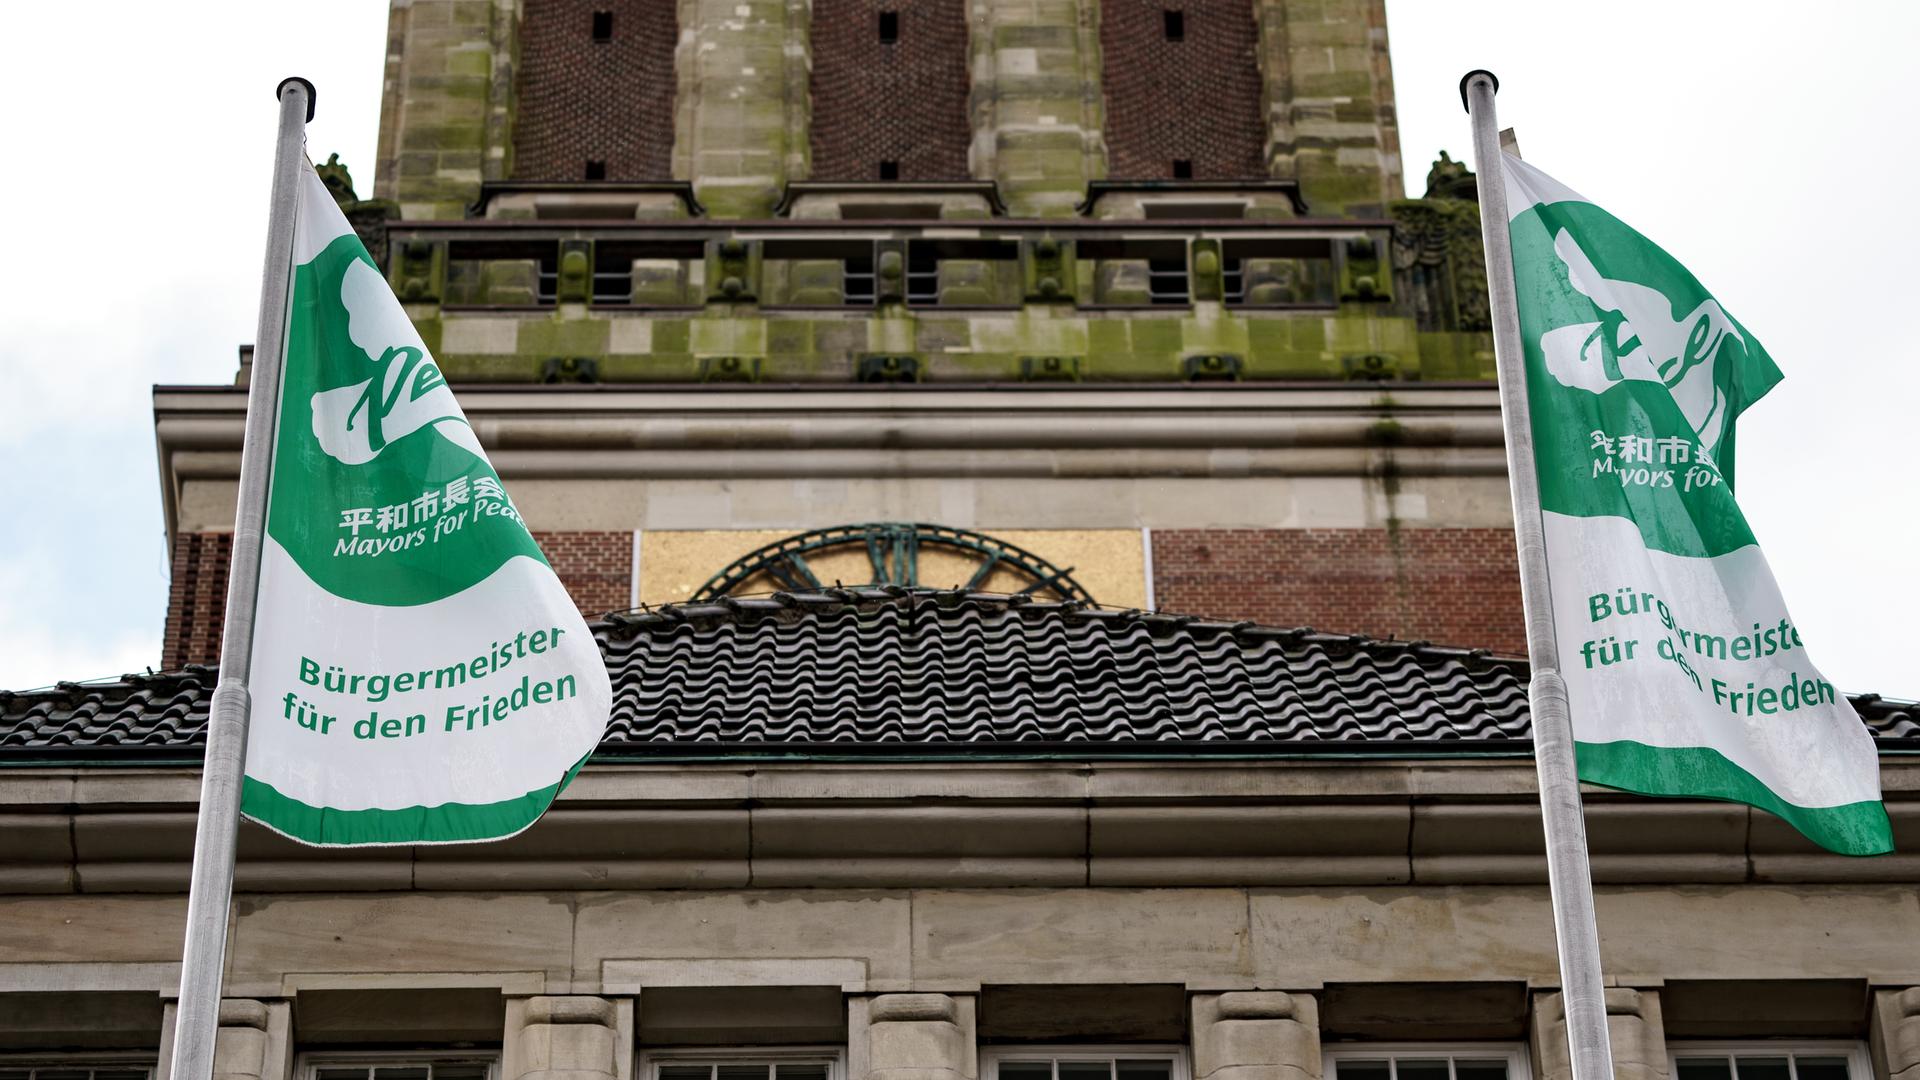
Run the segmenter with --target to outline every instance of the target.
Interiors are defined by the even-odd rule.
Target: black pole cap
[[[1499,80],[1492,72],[1485,69],[1474,69],[1465,74],[1460,81],[1459,90],[1463,106],[1466,111],[1471,112],[1468,96],[1468,83],[1477,75],[1485,75],[1491,82],[1496,94],[1499,89]]]
[[[276,101],[283,97],[290,84],[297,84],[305,89],[307,98],[306,122],[310,122],[314,119],[317,95],[313,84],[303,77],[293,76],[282,80],[276,88]]]

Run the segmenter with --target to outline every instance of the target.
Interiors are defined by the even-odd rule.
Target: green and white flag
[[[317,174],[308,168],[299,195],[284,375],[272,463],[252,662],[253,702],[242,802],[243,814],[304,844],[343,846],[451,843],[502,838],[524,830],[542,814],[596,746],[609,716],[611,686],[597,644],[508,496],[424,343]]]
[[[1733,494],[1735,418],[1782,378],[1764,347],[1673,257],[1612,215],[1526,163],[1503,153],[1518,304],[1560,662],[1570,691],[1579,777],[1585,781],[1641,794],[1736,800],[1777,814],[1823,848],[1856,856],[1891,851],[1891,831],[1880,795],[1877,750],[1856,712],[1815,667]]]

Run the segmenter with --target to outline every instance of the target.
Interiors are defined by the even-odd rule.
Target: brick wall
[[[231,533],[177,533],[172,552],[172,575],[161,662],[166,669],[174,669],[190,663],[215,664],[219,658],[231,544]],[[535,536],[573,600],[588,619],[629,607],[633,534],[626,531],[535,532]]]
[[[1428,528],[1406,529],[1355,528],[1271,530],[1156,530],[1152,533],[1155,603],[1163,611],[1284,626],[1311,626],[1321,631],[1359,633],[1523,653],[1525,644],[1513,533],[1501,528]]]
[[[230,533],[179,533],[175,535],[171,559],[172,571],[161,662],[164,669],[176,669],[187,664],[213,664],[218,662],[223,627],[232,538]]]
[[[520,36],[521,50],[512,175],[523,180],[583,180],[589,161],[602,162],[607,180],[661,180],[670,178],[674,132],[673,103],[677,27],[674,5],[660,0],[527,0]],[[611,39],[597,43],[593,37],[596,12],[611,16]]]
[[[583,615],[590,620],[611,611],[624,610],[631,606],[631,581],[634,535],[628,531],[584,531],[550,532],[536,531],[533,535]]]
[[[813,0],[811,28],[812,66],[811,177],[817,179],[873,181],[880,179],[879,162],[896,162],[900,181],[964,180],[969,176],[967,154],[971,133],[967,112],[968,78],[968,35],[963,0]],[[879,26],[882,12],[895,13],[899,39],[891,45],[880,41]]]
[[[1100,0],[1102,77],[1106,100],[1105,138],[1109,152],[1109,175],[1116,179],[1162,179],[1174,177],[1174,160],[1189,161],[1194,179],[1240,179],[1265,177],[1261,78],[1256,57],[1258,30],[1250,0]],[[1168,40],[1167,12],[1179,13],[1183,40]]]

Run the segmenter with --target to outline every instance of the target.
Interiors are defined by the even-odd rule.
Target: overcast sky
[[[1920,336],[1907,324],[1920,225],[1906,198],[1920,170],[1920,79],[1910,53],[1920,38],[1920,2],[1840,0],[1817,9],[1783,3],[1616,0],[1596,4],[1391,0],[1389,25],[1408,184],[1416,196],[1439,150],[1470,160],[1471,141],[1456,87],[1465,70],[1487,66],[1503,81],[1498,107],[1528,160],[1637,227],[1688,266],[1767,347],[1789,378],[1742,420],[1741,499],[1817,663],[1844,689],[1920,698],[1920,668],[1896,621],[1920,609],[1914,470],[1920,396]],[[19,5],[8,13],[9,48],[0,60],[0,205],[9,247],[0,277],[0,688],[115,675],[158,663],[168,577],[152,431],[151,384],[228,382],[255,325],[278,79],[302,73],[320,90],[308,150],[318,160],[338,151],[368,194],[381,88],[386,3],[370,0],[301,5],[233,0],[182,5],[115,2]]]

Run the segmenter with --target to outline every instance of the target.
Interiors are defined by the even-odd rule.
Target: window
[[[939,261],[932,244],[922,242],[909,244],[906,279],[907,301],[911,304],[937,304],[939,297]]]
[[[1525,1047],[1517,1044],[1442,1044],[1420,1045],[1394,1044],[1366,1044],[1336,1047],[1325,1052],[1324,1080],[1529,1080],[1529,1069]]]
[[[591,300],[597,306],[643,306],[662,307],[689,306],[697,302],[690,291],[695,268],[704,258],[704,247],[699,241],[601,240],[593,244],[594,263]]]
[[[1017,241],[988,238],[910,239],[906,263],[906,300],[910,305],[924,306],[941,304],[965,307],[1018,307],[1023,285]]]
[[[899,179],[899,162],[892,160],[883,160],[878,163],[878,176],[881,181],[894,181]]]
[[[1752,1042],[1748,1043],[1675,1043],[1670,1045],[1674,1080],[1869,1080],[1871,1073],[1862,1044],[1851,1042],[1780,1043]]]
[[[1136,1047],[1111,1048],[1093,1047],[1006,1047],[982,1049],[983,1080],[1187,1080],[1186,1062],[1183,1052],[1174,1048]]]
[[[899,31],[898,12],[890,10],[882,10],[878,16],[878,32],[880,44],[896,44],[899,39]]]
[[[147,1062],[70,1059],[57,1061],[42,1060],[14,1062],[0,1060],[0,1080],[150,1080],[153,1072],[152,1064]]]
[[[591,23],[591,40],[597,44],[611,43],[613,31],[613,12],[606,10],[592,12]]]
[[[606,180],[606,165],[604,160],[590,159],[585,163],[584,179],[591,181]]]
[[[768,1050],[685,1050],[650,1052],[643,1056],[637,1080],[844,1080],[844,1063],[838,1049],[802,1049]]]
[[[1337,306],[1337,294],[1332,241],[1323,237],[1275,237],[1229,238],[1222,240],[1222,262],[1225,302],[1230,306],[1256,308],[1313,308]]]
[[[461,1054],[425,1054],[417,1052],[369,1052],[349,1055],[309,1055],[303,1058],[300,1073],[302,1080],[497,1080],[497,1058],[491,1055]]]
[[[1190,296],[1186,260],[1182,258],[1149,259],[1148,283],[1151,303],[1158,305],[1184,305],[1189,302]]]
[[[1169,9],[1163,11],[1163,26],[1165,39],[1169,42],[1179,43],[1184,41],[1184,11]]]
[[[870,256],[845,259],[842,275],[842,287],[843,301],[846,306],[870,306],[875,302],[877,293],[877,281],[874,261]]]
[[[1173,179],[1193,179],[1192,163],[1190,159],[1175,159],[1172,163],[1171,171]]]

